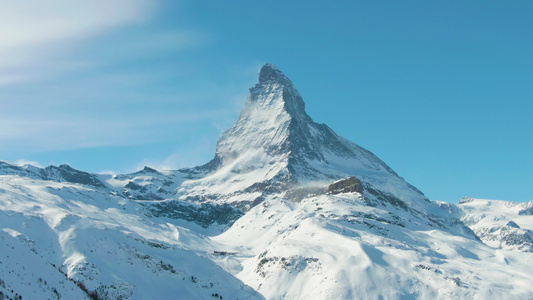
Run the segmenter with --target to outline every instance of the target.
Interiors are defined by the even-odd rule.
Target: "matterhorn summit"
[[[533,265],[533,204],[465,198],[458,204],[433,201],[407,182],[371,152],[341,137],[326,125],[316,123],[306,114],[304,101],[290,79],[274,65],[267,63],[260,69],[258,83],[252,87],[244,108],[235,124],[220,137],[214,158],[204,165],[176,170],[157,170],[148,166],[134,173],[109,175],[84,172],[67,165],[40,167],[0,162],[0,299],[374,299],[533,299],[532,273]]]
[[[267,63],[261,69],[258,83],[250,89],[248,100],[235,125],[223,134],[218,142],[215,158],[202,168],[208,170],[205,177],[184,183],[181,192],[189,197],[205,198],[236,205],[246,209],[262,201],[266,194],[278,193],[296,189],[325,188],[334,181],[355,175],[360,181],[385,193],[395,194],[399,199],[416,207],[418,201],[428,201],[421,192],[408,184],[383,162],[369,151],[341,137],[326,125],[316,123],[306,114],[304,102],[298,91],[289,78],[274,65]]]

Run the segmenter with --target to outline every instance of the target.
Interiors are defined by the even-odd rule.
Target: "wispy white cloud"
[[[0,1],[0,35],[2,39],[0,46],[0,53],[34,46],[38,46],[68,39],[74,39],[85,38],[99,33],[110,28],[128,23],[141,21],[147,17],[153,7],[149,1],[143,0],[114,1],[100,0],[80,0],[76,1],[60,0],[41,1],[37,0],[27,0],[23,1]]]
[[[7,119],[0,120],[0,126],[2,130],[0,133],[0,150],[8,151],[13,145],[20,149],[45,151],[65,149],[83,148],[106,145],[113,141],[117,144],[123,144],[129,142],[127,139],[133,135],[133,128],[127,124],[120,122],[107,122],[101,126],[99,121],[78,119],[79,120],[71,120],[47,118],[35,119],[31,120],[27,119]]]
[[[171,138],[172,136],[209,122],[208,120],[219,119],[227,115],[227,111],[222,110],[218,111],[210,110],[201,112],[171,112],[165,113],[161,112],[153,113],[146,117],[134,116],[130,118],[123,118],[110,119],[104,116],[100,117],[69,117],[54,115],[43,116],[32,119],[4,116],[0,121],[0,151],[8,151],[15,145],[20,149],[35,151],[47,151],[88,148],[107,146],[124,146],[145,144]]]
[[[110,29],[125,25],[143,21],[153,12],[155,8],[151,1],[143,0],[114,1],[92,0],[82,0],[76,1],[58,0],[41,1],[37,0],[11,1],[0,1],[0,59],[0,85],[6,85],[23,82],[41,76],[67,71],[73,68],[79,68],[79,65],[72,66],[65,61],[65,54],[82,41],[97,36]]]
[[[134,71],[120,69],[121,64],[136,63],[140,57],[156,58],[162,53],[175,51],[204,43],[207,36],[175,27],[149,26],[158,12],[157,2],[145,0],[111,1],[105,0],[52,0],[48,1],[27,0],[23,1],[0,1],[0,87],[0,151],[17,151],[14,149],[30,149],[36,151],[47,151],[149,143],[183,124],[217,119],[222,111],[214,109],[195,112],[182,110],[173,103],[171,109],[164,110],[148,104],[152,102],[172,102],[161,98],[180,98],[180,95],[153,95],[157,91],[143,92],[138,90],[139,85],[152,86],[185,71],[165,66],[142,66],[146,69]],[[181,95],[185,101],[195,101],[193,95]]]
[[[192,167],[204,164],[214,157],[216,146],[216,142],[214,139],[204,138],[199,138],[199,139],[189,144],[187,148],[183,148],[162,159],[150,158],[152,159],[145,159],[139,162],[136,167],[126,171],[130,172],[137,171],[147,166],[160,170],[175,170],[186,167]]]
[[[14,164],[20,166],[31,165],[42,168],[43,167],[39,162],[26,160],[18,160],[14,162]]]

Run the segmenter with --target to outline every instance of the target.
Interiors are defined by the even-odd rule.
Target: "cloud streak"
[[[40,1],[35,0],[26,1],[0,1],[0,35],[1,39],[0,48],[0,85],[8,85],[22,82],[54,73],[60,73],[77,66],[65,66],[64,56],[79,43],[103,33],[111,29],[130,24],[142,22],[148,18],[155,8],[149,1],[143,0],[116,1],[88,0],[75,1],[61,0]]]
[[[0,151],[8,151],[15,145],[20,149],[35,151],[47,151],[108,146],[122,146],[152,143],[164,139],[171,140],[182,131],[207,124],[209,120],[220,119],[227,115],[227,111],[221,110],[191,113],[187,112],[175,112],[152,114],[146,118],[127,119],[123,118],[110,120],[105,118],[88,118],[57,116],[48,116],[30,120],[16,117],[11,118],[5,117],[0,120]]]
[[[52,0],[46,1],[29,0],[25,1],[0,1],[0,34],[2,41],[0,48],[2,52],[17,50],[17,49],[43,45],[67,39],[76,39],[83,38],[100,33],[110,28],[125,24],[144,20],[153,8],[149,1],[141,0],[116,1],[90,0],[71,1],[65,0]]]

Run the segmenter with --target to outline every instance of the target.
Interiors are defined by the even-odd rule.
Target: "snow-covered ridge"
[[[515,203],[506,201],[465,198],[457,205],[461,212],[461,219],[467,225],[479,236],[484,243],[498,249],[515,250],[529,252],[533,252],[533,201],[522,203]]]
[[[16,175],[33,179],[48,180],[58,182],[65,182],[78,183],[103,188],[106,186],[98,177],[97,175],[77,170],[65,164],[58,166],[51,165],[45,168],[41,168],[26,164],[27,165],[19,166],[1,161],[0,162],[0,175]]]

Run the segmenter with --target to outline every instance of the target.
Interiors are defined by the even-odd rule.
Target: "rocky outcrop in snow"
[[[352,177],[345,179],[340,180],[333,183],[329,186],[327,191],[328,193],[333,195],[342,193],[357,192],[361,192],[361,182],[354,176],[352,176]]]

